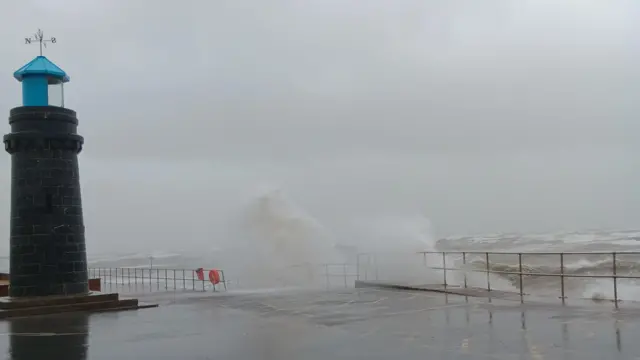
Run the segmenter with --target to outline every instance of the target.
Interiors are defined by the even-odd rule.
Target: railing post
[[[521,304],[523,301],[523,294],[524,296],[523,289],[523,274],[522,257],[522,253],[518,253],[519,271],[519,281]]]
[[[375,280],[378,281],[379,281],[379,271],[377,259],[377,253],[374,253],[374,257],[375,275]]]
[[[186,284],[185,271],[183,268],[182,272],[183,288],[183,290],[186,290]]]
[[[561,288],[561,294],[562,302],[564,305],[565,301],[565,285],[564,266],[564,253],[560,253],[560,268]]]
[[[618,306],[618,301],[617,280],[617,267],[616,252],[612,252],[613,270],[613,277],[614,293],[614,297],[615,307],[617,310]]]
[[[220,274],[220,281],[224,287],[224,290],[227,291],[227,278],[224,274],[224,270],[219,270]]]
[[[371,254],[367,254],[367,263],[365,269],[365,281],[369,280],[368,279],[368,275],[369,269],[371,265]]]
[[[164,269],[165,290],[169,289],[168,288],[168,278],[167,269]]]
[[[490,293],[491,290],[490,283],[490,267],[489,256],[489,252],[486,252],[485,254],[487,278],[487,289]]]
[[[156,269],[156,278],[157,290],[161,289],[160,288],[159,283],[160,278],[159,275],[159,269]]]
[[[176,271],[177,270],[173,269],[173,276],[174,290],[177,290],[176,279]]]
[[[192,290],[195,291],[195,271],[192,270]]]
[[[344,262],[343,267],[344,284],[345,288],[349,287],[348,286],[347,275],[347,264],[345,263]]]
[[[444,287],[446,290],[447,286],[447,278],[446,259],[446,252],[443,251],[442,254],[443,272]]]
[[[360,268],[360,255],[359,252],[356,256],[356,281],[360,280],[359,274]]]
[[[467,288],[467,278],[466,261],[466,252],[463,252],[462,255],[463,259],[463,263],[464,273],[463,271],[464,277],[464,288]]]
[[[136,289],[137,287],[137,268],[134,268],[134,283]]]
[[[127,282],[130,289],[131,285],[130,278],[131,278],[130,273],[130,268],[127,268]]]
[[[325,269],[326,289],[329,289],[330,287],[329,271],[329,267],[328,264],[326,264],[324,265]]]
[[[151,292],[153,288],[152,285],[152,268],[149,268],[149,282],[150,290]]]

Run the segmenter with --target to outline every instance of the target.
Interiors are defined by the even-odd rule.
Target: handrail
[[[495,254],[498,255],[516,255],[520,254],[527,255],[595,255],[610,255],[614,253],[622,255],[640,255],[640,251],[615,251],[601,252],[603,251],[595,252],[530,252],[526,251],[516,252],[488,251],[463,251],[454,250],[450,251],[419,251],[415,254],[440,254],[444,253],[449,254],[467,254],[484,255],[488,253],[491,255]]]
[[[559,273],[541,273],[529,272],[523,271],[522,274],[529,276],[554,277],[561,277],[588,278],[611,278],[634,279],[640,279],[640,276],[622,275],[604,275],[592,274],[594,275]],[[430,269],[439,270],[450,270],[454,271],[456,270],[468,272],[473,272],[486,273],[488,270],[472,269],[449,268],[437,267],[429,267]],[[518,271],[513,272],[509,271],[490,270],[489,273],[495,274],[518,275],[521,273]]]
[[[468,288],[467,273],[486,273],[487,291],[492,291],[490,274],[519,276],[519,296],[524,302],[524,278],[539,277],[555,277],[560,279],[560,289],[562,302],[565,303],[566,295],[566,288],[565,279],[571,278],[588,279],[612,279],[613,285],[613,300],[617,309],[620,300],[618,292],[618,279],[635,279],[640,282],[640,274],[620,274],[619,258],[629,255],[640,255],[640,251],[630,251],[588,252],[584,251],[578,252],[524,252],[502,251],[467,251],[453,250],[451,251],[418,251],[413,254],[422,255],[424,268],[443,272],[443,287],[449,286],[447,279],[447,272],[457,271],[464,272],[463,287]],[[565,258],[574,255],[601,257],[605,256],[610,259],[611,269],[609,274],[587,274],[575,273],[568,270],[565,264]],[[522,256],[536,256],[540,257],[551,256],[557,256],[559,260],[558,272],[542,272],[527,268]],[[490,261],[493,255],[498,256],[517,256],[517,263],[508,265],[518,268],[518,270],[493,269],[491,265],[499,263]],[[374,255],[374,266],[377,273],[377,254],[360,253],[357,258],[358,268],[358,279],[360,279],[360,267],[363,263],[361,256],[369,256],[364,266],[371,265],[371,255]],[[449,265],[452,261],[449,256],[462,256],[456,260],[462,260],[462,267]],[[469,267],[470,264],[482,264],[484,268],[477,268]],[[535,266],[546,267],[553,266],[553,264],[535,264]],[[435,265],[428,265],[433,259],[441,264]],[[364,274],[366,280],[369,270],[366,266]],[[427,255],[433,255],[431,261],[427,262]],[[474,256],[482,258],[473,260]],[[501,265],[505,265],[504,261],[500,263]]]
[[[423,262],[421,269],[442,271],[443,287],[457,286],[448,281],[452,272],[462,272],[464,277],[458,286],[470,288],[468,276],[472,273],[486,274],[486,291],[490,292],[495,290],[491,283],[492,279],[491,275],[507,275],[508,280],[518,289],[521,301],[524,302],[525,288],[531,286],[528,280],[539,278],[559,278],[560,297],[564,304],[567,298],[567,290],[571,288],[572,282],[567,279],[613,279],[613,300],[617,309],[620,300],[617,283],[622,280],[636,280],[640,285],[640,273],[636,274],[628,265],[621,267],[621,258],[631,255],[640,255],[639,251],[587,252],[518,252],[496,251],[421,251],[404,253],[409,256],[421,255]],[[194,269],[182,269],[147,267],[121,267],[117,268],[90,268],[90,274],[105,279],[106,285],[127,286],[134,288],[139,285],[157,289],[180,290],[206,291],[209,279],[198,280]],[[365,280],[372,279],[379,280],[381,265],[378,261],[378,254],[359,253],[353,263],[298,264],[287,266],[292,269],[311,266],[318,269],[319,275],[324,276],[326,288],[338,286],[346,288],[353,285],[352,280]],[[606,256],[605,260],[597,259],[599,265],[611,263],[610,270],[604,268],[609,274],[598,273],[594,274],[580,273],[565,264],[566,257],[577,255],[589,257],[599,257]],[[557,263],[526,262],[532,257],[544,258],[549,256],[559,258]],[[220,270],[220,287],[226,289],[231,282],[226,279],[224,271]],[[514,261],[505,261],[505,257],[518,256]],[[501,264],[502,268],[493,268],[497,264]],[[500,263],[496,261],[495,257],[501,257]],[[218,290],[218,286],[213,286],[214,291]],[[361,258],[368,255],[368,259]],[[568,286],[565,280],[570,281]]]
[[[148,290],[177,290],[206,291],[210,279],[199,280],[194,269],[146,267],[89,267],[89,277],[98,277],[104,280],[106,287],[117,287],[124,290],[128,288],[134,289],[141,288]],[[350,280],[355,280],[358,276],[355,264],[343,263],[326,263],[322,264],[298,264],[286,266],[290,269],[295,269],[301,267],[312,266],[318,270],[317,274],[324,277],[324,283],[327,289],[337,286],[347,288],[354,285]],[[228,280],[224,271],[220,269],[220,287],[226,291],[231,284],[238,286],[240,282]],[[219,291],[218,286],[213,286],[213,291]]]
[[[168,268],[146,267],[88,267],[89,277],[104,279],[104,284],[107,288],[116,287],[126,287],[130,289],[137,289],[139,285],[144,289],[152,290],[155,284],[156,290],[160,290],[162,284],[164,290],[181,290],[206,291],[207,285],[210,281],[206,276],[201,280],[197,278],[196,270],[192,269]],[[220,279],[219,283],[225,291],[229,282],[226,278],[224,270],[217,270],[220,275]],[[213,291],[219,291],[217,284],[212,284]]]

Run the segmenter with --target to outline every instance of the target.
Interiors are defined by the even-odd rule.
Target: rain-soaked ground
[[[372,289],[350,289],[341,291],[237,293],[154,293],[142,296],[140,300],[160,302],[160,308],[118,313],[76,314],[14,320],[0,323],[0,347],[9,359],[23,360],[46,359],[154,359],[315,360],[338,359],[379,359],[383,360],[434,359],[577,359],[640,359],[640,311],[628,308],[614,311],[611,304],[576,307],[531,303],[523,305],[516,301],[466,297],[422,292],[387,291]]]

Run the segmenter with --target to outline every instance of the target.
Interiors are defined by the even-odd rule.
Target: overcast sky
[[[11,73],[37,55],[37,45],[26,46],[23,39],[39,28],[59,40],[44,53],[71,75],[65,91],[67,106],[77,111],[86,146],[80,157],[88,246],[90,250],[208,247],[219,238],[233,236],[224,228],[264,187],[278,188],[336,235],[353,220],[379,216],[427,216],[437,236],[505,231],[543,231],[640,227],[640,64],[640,4],[635,0],[464,0],[297,0],[169,1],[133,0],[5,0],[0,11],[0,108],[5,114],[20,103],[20,86]],[[10,156],[0,156],[3,168],[0,216],[0,232],[8,233]]]

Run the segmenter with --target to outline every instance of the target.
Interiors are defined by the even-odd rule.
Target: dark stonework
[[[11,110],[9,121],[12,133],[4,136],[5,150],[11,155],[12,165],[10,255],[10,297],[18,297],[81,294],[88,292],[88,282],[84,228],[77,154],[82,150],[83,138],[75,133],[78,122],[74,111],[59,107],[47,106],[43,107],[19,107]]]

